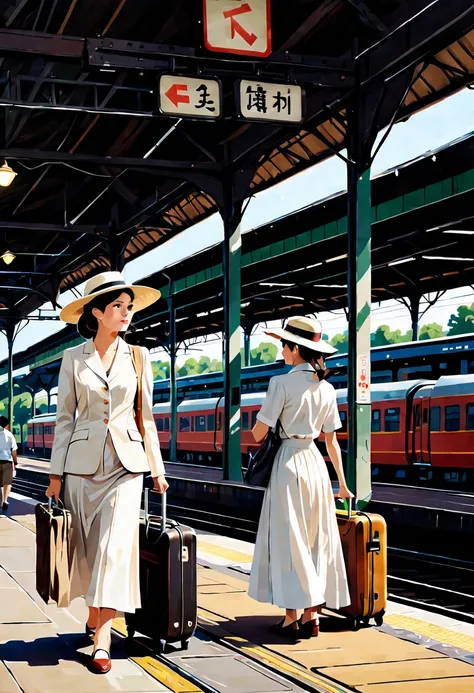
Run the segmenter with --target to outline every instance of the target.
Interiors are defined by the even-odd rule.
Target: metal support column
[[[349,319],[348,348],[348,401],[349,437],[347,479],[349,487],[356,496],[359,508],[363,507],[371,498],[371,452],[370,345],[371,289],[371,219],[370,166],[363,137],[364,130],[362,126],[363,111],[358,99],[349,119],[348,168],[348,297]]]
[[[47,410],[48,414],[51,413],[51,389],[48,389],[47,392]]]
[[[13,351],[15,328],[13,325],[7,325],[5,332],[8,348],[8,365],[7,369],[8,373],[7,381],[8,395],[8,409],[7,416],[10,422],[10,430],[13,430],[14,419],[13,394]]]
[[[420,294],[414,294],[409,297],[410,314],[412,331],[412,341],[418,341],[419,333],[420,307],[420,301],[421,297]]]
[[[172,462],[177,460],[177,389],[176,366],[176,355],[177,351],[176,340],[176,312],[174,304],[173,287],[171,284],[170,291],[170,295],[167,301],[169,313],[169,326],[168,343],[170,363],[170,429],[169,458]]]
[[[245,328],[244,333],[244,366],[248,368],[251,364],[251,351],[250,346],[251,328]]]
[[[225,480],[242,481],[240,420],[240,410],[241,392],[240,388],[241,362],[240,348],[241,344],[241,328],[240,324],[241,302],[241,233],[242,203],[236,200],[233,181],[231,177],[225,182],[224,203],[222,211],[224,226],[223,259],[224,287],[224,399],[223,444],[223,474]]]

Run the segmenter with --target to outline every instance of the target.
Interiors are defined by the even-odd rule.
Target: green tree
[[[260,365],[275,362],[278,352],[278,347],[274,343],[266,342],[261,342],[259,346],[251,350],[250,357],[250,365]]]
[[[170,365],[169,361],[157,360],[159,361],[153,361],[152,364],[153,380],[160,380],[169,378],[170,374]]]
[[[13,398],[14,414],[14,421],[15,427],[18,427],[19,431],[19,441],[21,445],[27,436],[26,426],[31,414],[31,407],[32,399],[30,393],[23,393],[18,395]]]
[[[442,326],[437,323],[432,323],[421,326],[419,334],[419,340],[437,339],[446,336],[443,330]]]
[[[346,353],[348,350],[348,333],[347,331],[342,334],[338,334],[334,335],[330,341],[330,345],[337,349],[340,353]]]
[[[474,303],[469,306],[463,304],[457,308],[457,314],[452,314],[448,322],[448,329],[447,336],[451,336],[468,333],[474,333]]]

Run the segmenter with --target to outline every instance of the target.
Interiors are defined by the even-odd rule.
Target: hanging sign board
[[[304,98],[304,93],[301,87],[293,84],[280,84],[242,80],[238,84],[237,96],[238,100],[238,110],[241,116],[247,120],[270,121],[281,123],[297,124],[303,122]]]
[[[162,114],[205,119],[217,119],[221,117],[221,85],[218,79],[203,79],[191,77],[185,77],[174,75],[161,75],[159,89],[159,108]]]
[[[204,37],[205,47],[211,51],[261,57],[266,57],[271,54],[272,47],[270,15],[270,0],[203,0],[204,22]]]

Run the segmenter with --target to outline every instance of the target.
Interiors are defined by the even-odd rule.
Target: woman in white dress
[[[266,334],[281,340],[285,363],[294,367],[288,374],[273,377],[253,431],[255,441],[260,441],[280,422],[282,443],[276,455],[269,485],[265,492],[249,585],[249,595],[258,601],[271,603],[286,609],[286,617],[274,628],[278,633],[293,638],[309,638],[319,634],[319,614],[324,604],[329,608],[337,609],[351,604],[342,549],[337,524],[333,491],[325,461],[313,441],[324,431],[327,449],[339,480],[339,498],[353,498],[346,484],[336,430],[341,427],[334,388],[325,379],[324,355],[337,351],[321,339],[322,327],[319,321],[305,317],[296,317],[288,321],[284,329],[276,329]],[[296,610],[304,610],[299,622]]]
[[[137,367],[131,349],[122,338],[130,323],[134,312],[149,307],[161,294],[152,288],[127,284],[119,272],[105,272],[90,279],[86,284],[84,297],[74,301],[64,308],[60,317],[66,322],[78,325],[78,331],[88,341],[64,352],[59,378],[56,426],[50,466],[50,483],[46,496],[58,499],[65,478],[65,504],[72,516],[71,597],[84,596],[90,611],[85,630],[94,640],[94,649],[89,666],[94,673],[107,673],[111,667],[110,652],[111,624],[117,610],[131,612],[140,607],[138,535],[143,473],[151,471],[155,488],[162,494],[168,488],[152,411],[153,378],[149,352],[145,347],[140,349],[142,364],[142,407],[140,420],[143,425],[143,438],[138,428],[136,415]]]

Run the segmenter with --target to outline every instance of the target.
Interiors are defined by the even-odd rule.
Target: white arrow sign
[[[213,51],[261,57],[266,57],[271,53],[272,45],[270,14],[270,0],[204,0],[204,33],[205,45],[208,50]]]
[[[221,115],[221,86],[219,80],[188,77],[183,77],[175,75],[161,75],[160,82],[159,97],[160,101],[159,106],[161,112],[168,115],[190,116],[196,118],[218,119]]]

